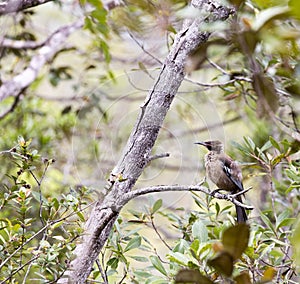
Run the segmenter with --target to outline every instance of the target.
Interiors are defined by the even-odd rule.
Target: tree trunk
[[[110,189],[103,201],[98,201],[95,206],[86,224],[85,232],[75,250],[76,258],[71,262],[70,266],[58,283],[84,283],[91,272],[93,265],[106,241],[114,223],[118,215],[124,204],[123,195],[130,191],[141,174],[143,170],[149,161],[150,154],[166,115],[175,96],[184,78],[185,64],[188,55],[193,51],[201,44],[207,41],[210,33],[200,30],[201,23],[227,19],[234,11],[225,7],[214,5],[209,0],[201,1],[192,1],[192,6],[203,9],[210,14],[205,18],[189,20],[185,21],[184,26],[181,31],[177,34],[173,46],[164,63],[153,87],[149,93],[142,107],[134,129],[132,131],[122,155],[117,165],[112,171],[110,179]]]

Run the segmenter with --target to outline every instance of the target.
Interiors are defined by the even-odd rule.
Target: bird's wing
[[[242,182],[242,176],[241,171],[239,167],[236,162],[228,158],[224,160],[223,169],[223,170],[227,176],[231,181],[231,182],[235,184],[240,191],[244,190]]]

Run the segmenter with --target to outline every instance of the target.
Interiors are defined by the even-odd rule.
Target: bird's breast
[[[231,182],[233,181],[231,181],[223,170],[224,164],[213,155],[209,155],[212,153],[210,153],[206,155],[205,160],[205,165],[208,177],[213,183],[217,185],[218,189],[221,189],[233,192],[235,192],[237,189],[236,185]]]

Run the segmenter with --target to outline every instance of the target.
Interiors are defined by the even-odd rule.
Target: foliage
[[[282,180],[272,184],[266,201],[265,210],[259,212],[259,216],[251,217],[250,226],[244,224],[234,225],[234,220],[231,215],[231,206],[222,207],[218,202],[209,197],[194,195],[194,200],[198,207],[193,211],[182,214],[182,209],[171,210],[163,207],[162,199],[157,200],[149,207],[145,206],[143,213],[131,209],[128,218],[120,217],[113,231],[101,258],[102,268],[106,273],[94,272],[95,279],[102,278],[110,283],[117,282],[121,279],[130,279],[131,283],[231,283],[230,279],[236,283],[266,283],[276,281],[282,283],[297,283],[297,266],[296,259],[291,256],[291,251],[299,251],[298,233],[293,234],[295,223],[299,210],[299,174],[297,162],[286,163]],[[262,147],[257,147],[250,137],[246,137],[243,145],[237,145],[245,157],[254,158],[265,169],[273,168],[267,173],[272,179],[276,167],[283,166],[277,159],[286,160],[293,151],[293,144],[285,140],[277,144],[272,136]],[[144,228],[152,228],[158,240],[153,244]],[[165,234],[178,236],[173,240],[166,241]],[[157,218],[164,218],[160,222],[161,226],[154,224]],[[163,248],[168,251],[164,254],[158,252]],[[279,149],[283,152],[270,155]],[[282,192],[283,186],[287,191]],[[294,241],[291,243],[292,236]]]
[[[218,201],[210,197],[192,193],[192,204],[180,203],[174,207],[166,205],[166,200],[158,195],[146,202],[133,202],[122,211],[90,276],[90,280],[110,283],[298,283],[300,256],[299,190],[300,186],[299,159],[299,120],[298,113],[300,88],[299,75],[299,1],[252,1],[233,0],[229,1],[236,9],[236,15],[226,24],[217,23],[208,27],[203,22],[203,27],[214,32],[210,40],[191,55],[186,67],[188,79],[179,94],[157,144],[175,157],[171,164],[155,161],[147,168],[139,185],[179,183],[199,180],[197,159],[190,145],[203,133],[201,122],[214,127],[203,129],[211,134],[217,125],[219,116],[228,140],[237,140],[228,151],[242,162],[245,181],[254,187],[246,194],[247,202],[256,204],[254,212],[250,212],[249,226],[234,226],[231,204]],[[183,18],[200,17],[184,0],[145,1],[129,0],[108,8],[99,0],[82,0],[79,7],[76,2],[55,4],[56,24],[64,24],[78,12],[85,15],[84,28],[45,66],[32,85],[15,98],[8,98],[1,102],[1,125],[0,258],[0,283],[26,283],[34,278],[43,283],[55,282],[62,274],[70,260],[92,202],[105,194],[105,180],[126,140],[132,126],[132,114],[139,108],[149,84],[141,78],[148,76],[151,83],[159,66],[182,23]],[[12,79],[26,67],[44,39],[54,31],[47,24],[53,21],[53,15],[41,29],[45,14],[41,9],[23,11],[8,20],[5,27],[6,38],[38,45],[33,48],[15,48],[11,46],[1,46],[1,82]],[[236,114],[239,123],[226,127],[225,120]],[[119,75],[124,69],[133,71],[123,77]],[[179,169],[176,180],[174,172],[176,165]],[[136,208],[139,203],[144,205],[142,209]],[[218,129],[211,136],[219,135]],[[147,178],[158,175],[159,179]],[[175,156],[183,157],[179,162]]]
[[[54,159],[42,158],[36,149],[32,149],[30,140],[26,140],[20,136],[16,145],[9,150],[1,152],[2,159],[8,159],[11,166],[11,170],[6,179],[2,184],[0,200],[1,219],[0,240],[0,253],[2,261],[0,266],[1,272],[0,280],[5,284],[7,280],[24,282],[28,279],[37,277],[42,281],[50,280],[54,281],[59,278],[67,264],[75,245],[75,241],[82,231],[81,226],[85,219],[82,211],[87,207],[87,199],[90,191],[84,187],[79,187],[71,190],[68,194],[62,195],[58,198],[52,196],[47,198],[45,196],[49,185],[45,178],[48,170],[55,161]]]

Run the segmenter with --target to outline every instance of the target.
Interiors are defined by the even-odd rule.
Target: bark
[[[8,0],[4,1],[1,1],[0,6],[0,15],[3,15],[15,12],[17,12],[40,5],[44,4],[48,2],[55,1],[53,0]]]
[[[106,241],[114,223],[121,209],[128,200],[124,200],[126,195],[132,188],[150,159],[150,154],[166,115],[175,96],[184,78],[184,70],[187,57],[193,51],[201,44],[206,42],[210,33],[200,29],[203,22],[207,22],[227,19],[234,11],[222,6],[218,6],[206,0],[207,1],[193,1],[192,4],[199,8],[205,9],[208,15],[203,18],[186,21],[181,31],[177,34],[173,46],[164,63],[153,87],[141,108],[139,116],[118,163],[111,173],[109,191],[103,201],[98,201],[95,206],[86,224],[85,231],[80,242],[75,249],[75,258],[71,263],[69,268],[57,283],[84,283],[91,272],[93,265]]]

